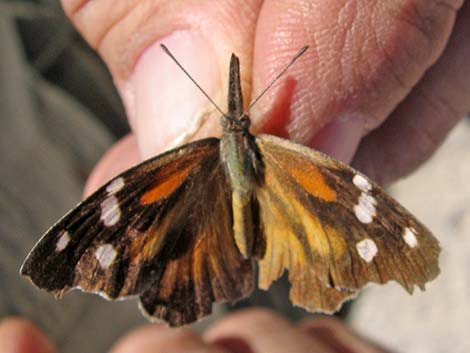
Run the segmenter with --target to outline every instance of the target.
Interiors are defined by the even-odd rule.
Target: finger
[[[181,353],[228,353],[221,348],[205,344],[197,334],[190,330],[185,328],[174,329],[159,325],[147,325],[133,331],[122,338],[117,342],[111,350],[111,353]]]
[[[97,164],[88,179],[84,189],[84,197],[88,196],[106,182],[112,178],[140,162],[141,158],[138,150],[136,138],[134,134],[129,134],[120,140],[110,148]]]
[[[18,318],[5,318],[0,323],[0,345],[2,353],[52,353],[56,351],[53,345],[43,333],[30,322],[26,320]]]
[[[468,39],[470,35],[470,3],[468,0],[459,12],[454,31],[444,52],[436,64],[431,67],[406,100],[400,104],[383,126],[370,134],[362,141],[354,160],[353,165],[380,183],[385,184],[408,174],[427,159],[436,150],[446,137],[448,133],[455,125],[470,109],[470,82],[468,78],[470,74],[470,47]]]
[[[231,52],[236,52],[243,64],[242,76],[244,89],[248,94],[253,41],[257,15],[262,0],[243,1],[231,0],[221,1],[145,0],[141,1],[85,0],[62,0],[65,11],[78,29],[92,46],[97,49],[107,64],[119,89],[144,158],[155,155],[163,150],[199,137],[213,134],[219,129],[219,120],[208,118],[219,115],[203,95],[198,92],[194,85],[160,48],[159,44],[164,43],[214,100],[225,109],[228,66]]]
[[[316,338],[336,352],[347,353],[353,353],[357,352],[368,353],[386,353],[386,351],[382,348],[365,340],[354,333],[346,326],[338,320],[332,318],[323,317],[312,320],[303,321],[299,326],[301,330]]]
[[[310,48],[299,62],[290,69],[283,83],[271,92],[253,115],[260,130],[279,131],[281,126],[287,136],[302,143],[318,147],[335,156],[350,160],[362,136],[382,123],[399,102],[404,98],[426,70],[439,56],[451,31],[455,18],[455,8],[461,1],[414,0],[377,2],[372,0],[360,1],[319,1],[303,0],[294,2],[287,0],[280,1],[266,0],[260,12],[255,40],[253,94],[261,90],[299,48],[309,43]],[[280,107],[278,101],[285,102]],[[290,79],[293,83],[287,84]]]
[[[241,353],[284,353],[287,351],[291,353],[331,353],[336,352],[312,336],[306,335],[286,320],[268,310],[260,309],[237,312],[219,321],[208,330],[204,335],[205,340],[224,348],[232,352]]]

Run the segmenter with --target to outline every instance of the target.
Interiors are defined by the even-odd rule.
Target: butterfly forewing
[[[294,304],[316,311],[334,312],[343,301],[368,282],[384,283],[394,279],[411,292],[416,284],[423,289],[425,283],[436,277],[439,271],[438,266],[439,245],[431,233],[408,212],[376,185],[358,172],[318,152],[282,139],[267,135],[255,137],[264,162],[264,183],[257,191],[260,208],[260,216],[266,239],[266,254],[259,262],[259,287],[266,288],[288,268],[292,286],[291,297]]]
[[[29,276],[36,285],[59,296],[72,288],[79,288],[85,291],[97,293],[107,298],[121,298],[131,295],[141,295],[144,306],[151,316],[161,317],[175,324],[187,323],[209,313],[213,301],[231,300],[246,296],[251,290],[251,262],[241,260],[233,242],[231,213],[227,208],[230,203],[230,195],[220,162],[218,139],[206,139],[179,148],[147,161],[115,178],[100,189],[70,212],[46,233],[28,256],[21,270],[22,274]],[[216,214],[219,221],[214,228],[209,221]],[[192,306],[186,305],[182,298],[191,298]],[[232,270],[239,271],[241,277],[233,278]],[[224,248],[220,252],[210,250],[216,246]]]

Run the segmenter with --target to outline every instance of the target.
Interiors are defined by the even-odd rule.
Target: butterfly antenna
[[[165,45],[161,44],[160,45],[162,49],[179,67],[195,85],[204,95],[220,113],[224,116],[227,116],[203,89],[179,62],[169,50]]]
[[[284,68],[266,87],[251,103],[247,109],[245,113],[246,115],[251,109],[260,99],[277,81],[294,63],[309,47],[310,46],[305,46],[299,50],[291,60]]]

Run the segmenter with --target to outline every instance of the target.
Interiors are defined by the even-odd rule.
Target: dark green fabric
[[[75,293],[69,294],[59,301],[36,288],[18,274],[21,264],[27,253],[45,230],[80,200],[84,181],[93,166],[113,140],[127,130],[123,110],[107,73],[95,54],[84,45],[67,21],[56,2],[0,2],[0,167],[0,317],[19,315],[30,318],[46,331],[56,342],[61,352],[104,352],[118,335],[144,321],[137,310],[135,302],[122,303],[109,303],[94,296]]]

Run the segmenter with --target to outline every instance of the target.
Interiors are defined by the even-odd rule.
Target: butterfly
[[[430,231],[377,185],[361,173],[317,151],[275,136],[250,134],[250,118],[243,110],[239,60],[232,54],[229,73],[228,113],[222,115],[223,137],[207,138],[184,145],[145,161],[114,178],[73,209],[46,232],[25,260],[21,272],[35,284],[59,297],[74,287],[112,300],[139,297],[141,310],[150,320],[163,320],[173,327],[191,323],[211,313],[213,303],[225,301],[233,302],[250,295],[257,279],[258,287],[266,290],[287,271],[291,286],[290,299],[293,304],[312,312],[333,313],[368,282],[383,283],[394,280],[411,293],[416,285],[423,290],[426,283],[438,275],[439,243]]]

